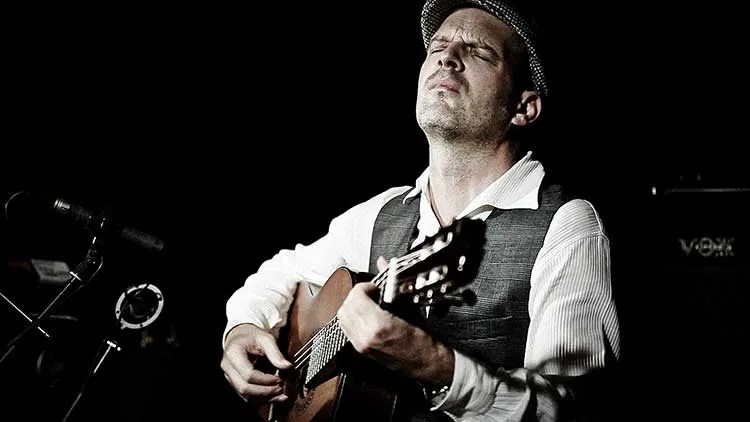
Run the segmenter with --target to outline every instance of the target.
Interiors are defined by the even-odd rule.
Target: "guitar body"
[[[262,410],[264,420],[271,422],[350,421],[367,421],[390,422],[398,419],[398,380],[384,369],[366,358],[359,356],[351,349],[345,349],[340,357],[325,372],[329,374],[330,378],[311,389],[303,388],[304,374],[293,372],[280,374],[285,381],[286,393],[289,398],[286,403],[273,404]],[[280,346],[287,356],[295,356],[312,337],[333,318],[355,282],[357,275],[344,268],[339,268],[330,277],[317,295],[313,295],[307,283],[299,283],[289,315],[287,324],[280,337]]]

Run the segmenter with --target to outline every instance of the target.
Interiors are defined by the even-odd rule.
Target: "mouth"
[[[434,83],[430,88],[430,89],[447,91],[457,93],[459,92],[459,85],[453,82],[445,81],[439,81],[441,82]]]

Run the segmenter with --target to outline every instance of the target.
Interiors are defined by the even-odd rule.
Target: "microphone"
[[[106,213],[97,213],[83,206],[68,201],[62,198],[55,198],[52,206],[52,210],[59,215],[84,224],[87,228],[128,242],[148,252],[152,252],[156,253],[161,252],[164,247],[164,243],[162,239],[129,226],[123,225],[111,220],[110,216]]]

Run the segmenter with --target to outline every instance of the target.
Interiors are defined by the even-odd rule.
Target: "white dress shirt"
[[[510,376],[526,382],[539,374],[578,375],[605,365],[605,354],[608,349],[619,359],[619,327],[611,286],[609,242],[598,214],[591,203],[575,198],[561,206],[554,216],[531,272],[528,308],[530,319],[523,368],[506,368],[508,372],[500,374],[489,372],[486,367],[460,352],[456,352],[453,382],[446,394],[433,404],[457,421],[482,420],[507,420],[520,416],[529,400],[529,390],[509,390],[506,380]],[[321,286],[338,267],[345,266],[355,271],[368,272],[374,222],[382,206],[395,197],[408,191],[408,197],[421,195],[416,244],[437,232],[440,225],[431,207],[427,189],[429,168],[410,186],[392,188],[351,208],[331,221],[327,234],[310,245],[298,245],[292,250],[283,250],[262,264],[229,299],[226,306],[228,321],[225,333],[238,324],[251,323],[278,333],[278,329],[285,324],[298,280]],[[473,200],[457,217],[486,219],[493,209],[537,209],[539,188],[545,173],[541,164],[528,153]],[[570,360],[570,356],[580,356],[582,351],[587,358]]]

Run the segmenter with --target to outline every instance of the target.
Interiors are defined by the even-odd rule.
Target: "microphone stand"
[[[92,364],[82,383],[76,396],[72,402],[62,420],[62,422],[67,422],[69,418],[75,409],[83,395],[84,392],[89,382],[97,372],[105,359],[111,350],[121,351],[122,349],[120,345],[116,341],[105,338],[102,343]]]
[[[41,313],[36,316],[21,332],[6,345],[6,349],[0,361],[0,363],[6,358],[15,347],[18,342],[33,330],[40,329],[40,325],[47,316],[71,297],[96,275],[103,265],[103,258],[101,255],[101,237],[94,235],[92,243],[84,259],[74,270],[69,272],[71,276],[63,288]]]
[[[161,291],[155,286],[149,283],[145,283],[140,285],[129,288],[123,293],[117,302],[116,307],[116,311],[117,321],[119,325],[117,333],[121,334],[127,329],[140,329],[149,325],[157,318],[161,312],[164,300]],[[111,338],[116,336],[112,335],[104,338],[98,350],[97,354],[92,362],[88,372],[82,382],[77,394],[68,409],[61,422],[67,422],[81,399],[90,381],[98,371],[106,358],[112,350],[119,352],[122,348],[116,339]],[[156,300],[155,308],[151,308],[146,312],[150,313],[145,320],[141,318],[145,315],[140,312],[131,308],[130,304],[134,302],[139,303],[138,295],[143,292],[147,292],[154,296],[151,298]]]
[[[29,322],[33,322],[33,320],[14,303],[6,296],[0,291],[0,296],[16,311],[25,319]],[[12,344],[5,352],[0,359],[1,364],[5,359],[15,348],[16,344]],[[41,326],[37,326],[37,330],[48,339],[51,338],[50,334],[45,331]]]

